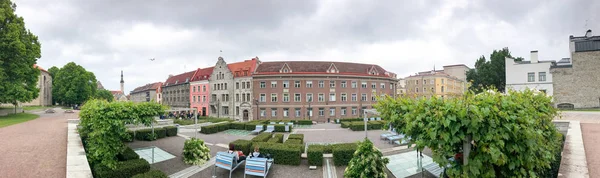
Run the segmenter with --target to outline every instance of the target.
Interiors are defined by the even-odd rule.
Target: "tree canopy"
[[[112,102],[114,98],[111,92],[107,90],[103,89],[99,89],[101,90],[97,90],[95,96],[96,99],[103,99],[109,101],[107,102]]]
[[[501,50],[494,50],[490,56],[489,62],[483,55],[475,61],[475,69],[471,69],[470,71],[467,71],[467,81],[473,82],[470,89],[477,92],[481,92],[486,88],[493,87],[497,89],[501,92],[505,91],[506,78],[505,77],[505,57],[512,57],[508,48],[504,48]],[[524,59],[518,56],[514,61],[521,61]]]
[[[55,98],[55,101],[59,103],[68,105],[75,104],[80,104],[96,96],[97,85],[96,83],[97,81],[95,76],[92,72],[86,71],[86,69],[81,66],[74,63],[75,62],[70,62],[61,68],[57,69],[51,68],[51,74],[54,73],[53,84],[53,98]]]
[[[38,37],[25,28],[24,18],[15,15],[16,5],[8,0],[1,0],[0,3],[0,91],[0,103],[10,103],[16,105],[20,102],[28,102],[38,97],[39,93],[37,86],[38,78],[41,71],[33,66],[41,56],[41,45],[38,40]]]
[[[429,99],[392,98],[388,97],[378,102],[375,106],[383,118],[390,118],[393,126],[397,132],[406,134],[417,147],[427,147],[431,149],[433,160],[441,166],[452,165],[446,171],[452,177],[535,177],[544,174],[549,171],[551,164],[557,158],[556,154],[560,149],[562,138],[551,121],[557,114],[556,109],[551,106],[551,97],[528,90],[523,92],[509,91],[506,95],[496,91],[484,92],[476,95],[473,91],[468,93],[462,98],[449,98],[443,99],[434,97]],[[459,155],[465,152],[463,143],[470,146],[467,165],[460,159],[451,162],[448,158]]]

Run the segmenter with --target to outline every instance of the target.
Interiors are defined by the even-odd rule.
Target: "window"
[[[343,116],[346,115],[346,107],[342,107],[340,111],[341,111],[341,115]]]
[[[272,93],[271,96],[271,102],[277,102],[277,94],[276,93]]]
[[[324,94],[323,93],[319,93],[318,96],[318,102],[324,102]]]
[[[430,84],[434,84],[434,79],[431,79],[430,82]]]
[[[319,81],[318,86],[320,88],[324,88],[324,81]]]
[[[357,82],[356,81],[352,81],[351,86],[353,88],[357,88]]]
[[[301,82],[299,81],[295,81],[294,85],[295,83],[295,88],[300,88],[301,84]]]
[[[301,113],[301,108],[295,108],[295,117],[300,117]]]
[[[319,116],[324,116],[324,108],[319,108]]]
[[[197,100],[197,96],[193,96],[193,102],[196,102]]]
[[[259,101],[262,102],[266,102],[266,94],[262,93],[261,92]]]
[[[202,102],[206,102],[206,96],[202,96]]]
[[[335,88],[335,86],[336,82],[332,80],[330,82],[330,88]]]
[[[380,85],[381,89],[385,89],[385,83],[380,83]]]
[[[367,99],[367,94],[361,94],[361,101],[366,101]]]
[[[312,88],[312,81],[306,81],[306,88]]]
[[[367,82],[362,82],[361,85],[362,88],[367,88]]]
[[[260,115],[261,117],[265,117],[266,115],[266,109],[264,108],[260,108]]]
[[[308,102],[312,102],[313,100],[313,94],[311,93],[307,93],[306,96],[306,101]]]
[[[262,81],[264,82],[260,82],[260,88],[266,88],[266,82]]]
[[[425,79],[423,79],[423,83],[424,85],[427,84],[427,80]]]
[[[334,93],[330,93],[329,96],[329,101],[336,101],[336,94]]]
[[[288,93],[284,93],[283,96],[283,102],[289,102],[289,94]]]
[[[276,88],[277,86],[277,81],[271,81],[271,88]]]
[[[424,86],[423,91],[423,92],[427,92],[426,88]]]
[[[345,81],[341,81],[341,86],[342,88],[346,88],[347,86],[347,82]]]
[[[240,95],[238,94],[236,94],[236,102],[239,102],[240,100]]]
[[[376,89],[376,83],[371,83],[372,89]]]
[[[418,85],[419,84],[419,80],[415,80],[416,83],[414,84]]]
[[[444,84],[444,79],[441,79],[441,84]]]
[[[540,72],[538,73],[539,77],[539,81],[546,81],[546,72]]]
[[[289,108],[283,108],[283,117],[289,117]]]
[[[198,87],[194,86],[193,87],[193,92],[196,92],[196,88]]]
[[[535,73],[534,72],[530,72],[529,74],[528,72],[528,82],[534,82],[535,78]]]
[[[236,115],[239,115],[239,106],[236,106],[236,113],[235,111]]]
[[[353,93],[351,96],[351,101],[357,101],[357,94]]]
[[[371,95],[371,97],[372,101],[376,101],[376,95],[372,94],[374,95]]]
[[[289,81],[283,81],[283,85],[282,83],[283,87],[284,88],[289,88]]]
[[[247,102],[251,101],[250,98],[250,94],[246,94],[246,101],[249,101]]]
[[[415,91],[418,92],[419,92],[418,88],[416,86]]]
[[[539,90],[539,91],[544,93],[545,95],[547,90],[546,89],[543,89]]]
[[[225,83],[224,86],[224,90],[227,90],[227,83]]]
[[[246,82],[246,88],[249,89],[250,89],[250,82]]]
[[[342,93],[341,96],[341,101],[347,101],[347,94],[346,93]]]
[[[299,93],[295,93],[294,97],[294,101],[297,102],[301,102],[301,94]]]
[[[444,86],[441,86],[441,92],[444,92]]]
[[[277,108],[271,108],[271,115],[272,117],[276,117],[277,115]]]
[[[223,106],[223,113],[224,115],[228,115],[229,113],[229,107],[227,106]]]
[[[351,114],[353,115],[357,115],[357,108],[356,107],[352,107]]]
[[[330,108],[330,112],[329,110],[330,113],[330,116],[335,116],[335,108]]]
[[[239,86],[239,82],[236,82],[236,89],[239,89],[240,85]]]
[[[202,86],[202,91],[205,92],[206,92],[206,86]]]

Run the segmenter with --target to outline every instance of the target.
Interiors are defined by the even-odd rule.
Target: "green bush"
[[[336,166],[340,166],[347,165],[352,158],[354,153],[355,152],[357,148],[357,144],[355,143],[344,143],[340,144],[336,144],[332,146],[332,150],[334,163]]]
[[[202,126],[200,132],[200,133],[207,134],[211,134],[216,133],[230,129],[231,123],[221,123],[219,124],[215,124],[206,126]]]
[[[271,138],[266,142],[271,143],[283,143],[283,141],[284,135],[282,134],[277,133],[279,134],[274,134],[273,138]]]
[[[332,144],[328,145],[324,145],[324,153],[330,154],[334,152],[332,150],[334,145]]]
[[[261,122],[257,122],[253,123],[246,123],[245,126],[245,130],[247,130],[251,131],[255,130],[257,125],[263,125],[263,130],[267,129],[266,128],[266,126]]]
[[[155,134],[157,135],[157,139],[164,138],[167,136],[166,129],[164,128],[155,128]]]
[[[325,145],[309,145],[307,152],[307,156],[309,165],[314,166],[322,166],[323,164],[323,157]],[[287,144],[287,141],[286,142]]]
[[[286,132],[285,130],[285,126],[287,125],[284,124],[277,124],[276,123],[274,132]],[[288,131],[287,132],[291,132],[292,131],[292,127],[290,126]]]
[[[132,149],[131,148],[126,146],[124,151],[121,153],[117,155],[118,160],[120,161],[124,161],[136,159],[139,159],[139,155]]]
[[[272,138],[272,133],[265,133],[263,132],[251,139],[252,142],[266,142],[270,139]]]
[[[304,140],[304,134],[289,134],[288,139],[288,140],[290,139],[294,139],[301,140],[302,144]]]
[[[117,162],[115,170],[111,169],[101,164],[95,164],[93,168],[94,177],[99,178],[112,178],[131,177],[137,174],[148,172],[150,169],[150,164],[146,160],[142,159],[134,159],[132,160]]]
[[[242,151],[245,155],[249,155],[249,153],[253,151],[252,144],[253,144],[252,141],[240,139],[237,140],[232,142],[229,144],[233,144],[234,148],[239,151]]]
[[[174,126],[166,126],[168,127],[164,127],[166,131],[166,136],[170,137],[173,136],[177,136],[178,130],[178,128]]]
[[[341,128],[349,128],[349,127],[351,124],[351,122],[341,122]]]
[[[302,149],[300,145],[287,144],[275,143],[265,143],[259,142],[253,144],[253,148],[254,147],[258,146],[260,150],[261,154],[270,154],[273,159],[275,164],[294,165],[300,165],[301,161],[301,155]]]
[[[344,172],[344,176],[349,177],[358,177],[381,178],[386,178],[387,176],[385,170],[386,166],[389,162],[389,158],[384,158],[382,154],[378,149],[374,147],[372,142],[365,138],[364,141],[359,143],[357,149]]]
[[[242,122],[232,122],[230,125],[230,129],[244,130],[246,129],[245,126],[246,124]]]
[[[157,139],[158,138],[164,138],[166,135],[166,131],[163,129],[161,129],[155,128],[154,132],[154,136],[152,133],[152,129],[144,129],[136,130],[135,133],[136,140],[145,141],[152,141]],[[163,137],[159,137],[159,134],[162,134]],[[163,131],[158,131],[161,130]]]
[[[297,123],[299,125],[312,125],[312,120],[298,120]]]
[[[132,177],[133,178],[168,178],[168,176],[166,174],[159,170],[151,170],[145,173],[139,174],[138,174]]]
[[[188,164],[198,165],[202,165],[203,164],[210,159],[210,149],[205,145],[203,140],[195,138],[193,138],[189,140],[186,140],[184,144],[183,155],[184,162]]]
[[[302,140],[296,139],[290,139],[288,138],[285,142],[285,144],[303,144]]]
[[[346,122],[342,123],[342,128],[345,124],[350,126],[349,127],[349,128],[354,131],[364,131],[364,121],[356,121],[354,122]],[[367,129],[370,130],[379,130],[383,128],[384,124],[380,121],[368,121],[367,124]]]
[[[128,129],[127,133],[129,136],[129,138],[122,138],[122,141],[127,142],[133,142],[135,135],[133,131],[129,131]]]

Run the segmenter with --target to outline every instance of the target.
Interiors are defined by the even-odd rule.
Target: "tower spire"
[[[121,69],[121,73],[120,88],[122,93],[124,94],[124,83],[123,76],[123,72]]]

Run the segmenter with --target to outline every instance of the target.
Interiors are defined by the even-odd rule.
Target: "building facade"
[[[468,88],[468,86],[465,81],[458,78],[450,75],[441,70],[437,71],[434,71],[428,72],[421,72],[416,75],[413,75],[405,78],[406,82],[406,96],[416,98],[424,97],[426,98],[430,98],[433,96],[444,98],[462,96]]]
[[[600,107],[600,73],[598,69],[600,66],[600,36],[592,36],[592,31],[588,30],[585,36],[577,37],[569,36],[571,60],[566,63],[553,65],[550,70],[553,77],[554,101],[556,107],[563,108],[591,108]]]
[[[325,121],[329,119],[348,118],[356,118],[361,116],[364,109],[370,109],[376,102],[377,97],[386,95],[395,97],[397,81],[395,74],[389,72],[377,65],[340,62],[300,61],[284,61],[280,62],[261,62],[253,75],[253,97],[257,99],[253,105],[257,119],[286,119],[293,120],[308,119],[318,121]]]
[[[211,95],[209,104],[210,106],[210,115],[214,117],[226,117],[241,121],[253,120],[252,115],[252,103],[253,99],[252,94],[252,76],[255,69],[260,62],[257,57],[250,60],[229,64],[221,57],[219,57],[209,78],[210,92]]]
[[[530,61],[515,61],[515,59],[506,57],[505,61],[506,85],[506,89],[509,89],[521,91],[527,89],[537,90],[545,93],[552,97],[553,94],[553,85],[552,81],[553,79],[552,75],[550,71],[551,66],[555,64],[555,61],[542,61],[538,60],[538,51],[531,51]]]
[[[214,67],[210,67],[208,68],[199,68],[194,74],[190,83],[190,96],[191,108],[196,108],[199,116],[206,116],[210,114],[209,110],[210,94],[210,90],[209,79]]]
[[[151,101],[160,103],[161,91],[162,82],[156,82],[154,83],[146,84],[146,85],[135,88],[134,90],[130,92],[130,96],[129,100],[137,103],[142,102],[149,102]]]
[[[398,96],[406,94],[406,80],[402,78],[401,78],[397,80],[399,81],[398,82],[396,91],[396,95]]]
[[[34,64],[34,68],[40,70],[40,74],[38,78],[37,87],[39,91],[38,97],[31,101],[26,103],[21,103],[22,106],[49,106],[53,105],[52,100],[52,78],[49,72],[42,68]]]
[[[162,88],[162,103],[169,106],[173,109],[185,109],[190,108],[190,88],[189,83],[193,76],[196,70],[188,72],[172,76],[171,74],[168,79],[163,83]]]

